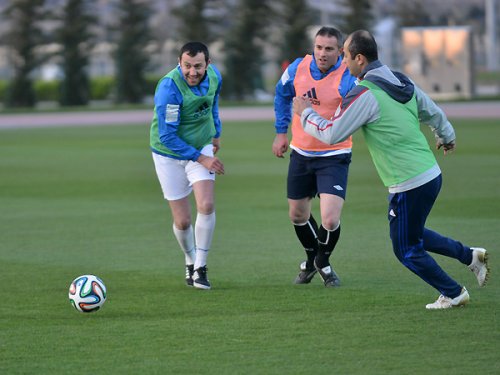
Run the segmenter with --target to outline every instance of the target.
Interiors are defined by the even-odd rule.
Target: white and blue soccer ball
[[[69,299],[71,303],[77,311],[87,313],[97,311],[102,307],[106,300],[106,286],[100,278],[94,275],[82,275],[73,280],[69,288]]]

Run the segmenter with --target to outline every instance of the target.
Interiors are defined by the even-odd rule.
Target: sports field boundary
[[[141,124],[150,125],[152,118],[153,110],[135,110],[93,111],[89,109],[88,111],[68,112],[34,113],[0,114],[0,129],[40,128],[49,127],[79,126]],[[450,119],[491,119],[500,118],[500,100],[490,102],[465,102],[443,103],[439,104]],[[222,121],[274,121],[274,110],[272,106],[236,107],[220,107],[220,113]]]

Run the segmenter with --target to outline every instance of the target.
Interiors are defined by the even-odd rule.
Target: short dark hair
[[[186,53],[190,56],[193,57],[197,55],[197,54],[201,52],[205,55],[205,61],[208,65],[209,57],[209,53],[208,49],[206,45],[200,42],[188,42],[181,48],[179,56],[179,59],[181,59],[183,54]]]
[[[349,35],[350,42],[348,48],[350,54],[352,59],[354,59],[356,55],[360,54],[366,57],[369,63],[378,59],[378,48],[375,39],[371,33],[365,30],[357,30]]]
[[[338,44],[339,47],[342,47],[344,42],[342,33],[337,29],[332,27],[322,26],[318,31],[315,36],[315,37],[320,36],[336,37]]]

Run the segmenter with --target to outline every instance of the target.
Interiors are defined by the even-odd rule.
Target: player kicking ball
[[[150,132],[150,144],[156,172],[165,198],[169,204],[173,220],[173,232],[185,256],[186,274],[186,285],[206,290],[212,288],[207,274],[207,258],[212,240],[216,222],[214,198],[214,190],[215,174],[224,174],[224,164],[214,155],[220,147],[221,122],[219,116],[218,101],[222,80],[220,72],[211,64],[207,47],[200,42],[189,42],[181,48],[178,65],[159,81],[156,89],[154,115]],[[190,196],[193,191],[197,213],[194,231],[192,226]]]

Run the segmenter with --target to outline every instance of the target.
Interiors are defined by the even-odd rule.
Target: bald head
[[[369,63],[378,59],[378,48],[375,39],[371,33],[365,30],[357,30],[349,35],[344,46],[344,49],[348,49],[350,56],[353,58],[359,54],[364,56]]]

